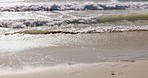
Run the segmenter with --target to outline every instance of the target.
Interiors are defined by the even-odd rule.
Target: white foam
[[[14,2],[23,1],[25,0],[0,0],[0,2]]]
[[[11,52],[16,51],[14,52],[19,51],[23,51],[28,49],[39,48],[49,46],[56,46],[56,44],[52,44],[52,42],[48,42],[48,41],[53,40],[54,42],[54,38],[55,37],[51,38],[48,39],[44,41],[42,41],[48,37],[44,36],[46,37],[41,36],[37,36],[25,35],[13,34],[15,35],[3,36],[1,34],[0,41],[0,45],[1,43],[0,47],[0,51],[3,52]],[[49,43],[47,44],[46,45],[46,41]],[[41,37],[43,38],[40,38]]]
[[[3,4],[0,8],[0,11],[14,11],[12,12],[20,11],[18,12],[23,11],[56,11],[71,10],[116,10],[131,9],[148,9],[148,3],[146,2],[136,2],[122,3],[118,2],[112,3],[96,3],[90,2],[86,2],[84,3],[60,3],[62,4],[58,3],[30,3],[16,4],[9,6],[3,6]],[[5,5],[7,5],[6,3]]]

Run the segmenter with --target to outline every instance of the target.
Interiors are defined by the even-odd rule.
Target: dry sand
[[[0,78],[148,78],[148,61],[142,61],[138,62],[106,62],[90,64],[85,64],[67,65],[63,65],[57,66],[46,68],[32,68],[25,71],[11,72],[4,72],[0,74]]]

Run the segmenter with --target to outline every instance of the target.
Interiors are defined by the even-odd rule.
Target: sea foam
[[[119,2],[111,3],[113,2],[109,3],[91,3],[93,2],[89,3],[89,2],[87,3],[61,3],[63,4],[57,3],[41,3],[37,4],[33,3],[28,4],[30,3],[25,4],[9,6],[3,6],[5,7],[1,6],[0,9],[0,11],[8,11],[17,12],[32,11],[57,11],[72,10],[117,10],[132,9],[148,9],[148,4],[147,2],[143,3],[145,2],[137,2],[133,3],[135,2],[123,3]]]
[[[143,20],[148,20],[148,14],[146,13],[131,13],[127,14],[123,14],[113,15],[114,14],[110,15],[105,15],[89,18],[71,18],[55,19],[49,19],[51,18],[47,19],[49,18],[43,19],[26,19],[10,20],[1,20],[0,23],[0,27],[13,28],[21,28],[32,27],[47,26],[60,26],[64,25],[79,24],[96,24],[100,23],[113,22],[111,23],[115,22],[119,22],[123,20],[131,21],[132,23],[132,21]]]

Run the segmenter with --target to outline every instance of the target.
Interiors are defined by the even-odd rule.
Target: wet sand
[[[99,78],[147,78],[148,76],[146,72],[148,72],[148,47],[148,32],[146,31],[141,31],[137,32],[133,31],[135,32],[129,32],[107,33],[89,34],[67,35],[60,34],[58,35],[46,35],[50,38],[55,37],[59,43],[57,43],[55,39],[52,43],[57,45],[59,46],[51,46],[44,48],[39,48],[18,52],[1,52],[0,55],[0,78]]]

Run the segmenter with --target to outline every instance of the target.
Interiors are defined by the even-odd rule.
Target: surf
[[[1,6],[0,7],[0,11],[3,12],[19,12],[34,11],[61,11],[72,10],[77,11],[92,10],[120,10],[135,9],[148,9],[148,3],[142,2],[138,3],[140,2],[136,3],[138,2],[134,3],[96,3],[93,2],[89,3],[60,3],[62,4],[56,3],[41,3],[35,4],[37,3],[32,3],[28,4],[30,3],[24,4],[26,3],[18,5],[4,6],[5,7]]]

